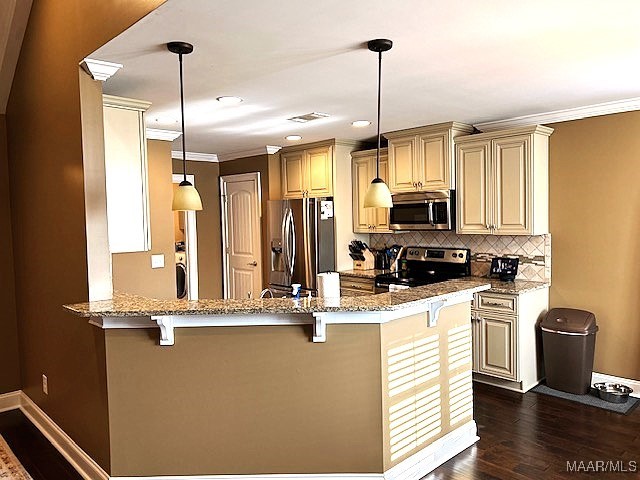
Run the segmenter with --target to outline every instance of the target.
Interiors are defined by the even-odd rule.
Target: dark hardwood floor
[[[474,384],[475,400],[475,417],[479,429],[480,441],[431,473],[424,480],[498,479],[503,480],[610,479],[640,479],[640,407],[626,416],[536,393],[521,394],[481,384]],[[81,478],[19,410],[0,413],[0,433],[35,480],[81,480]],[[573,472],[566,470],[568,462],[583,462],[585,469],[591,461],[611,461],[629,470],[632,466],[627,462],[637,462],[639,471],[622,473],[586,472]]]
[[[529,392],[524,395],[474,382],[474,416],[478,426],[480,441],[431,473],[425,480],[502,479],[506,480],[605,479],[614,478],[619,480],[640,478],[640,406],[626,416],[546,395]],[[592,461],[611,461],[628,472],[613,473],[584,471]],[[567,461],[584,462],[582,471],[568,471]],[[636,462],[638,469],[634,472],[630,471],[634,466],[628,462]]]
[[[0,413],[0,433],[4,438],[11,449],[34,480],[82,480],[82,478],[40,432],[19,410]]]

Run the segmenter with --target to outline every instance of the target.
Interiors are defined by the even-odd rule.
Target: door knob
[[[257,261],[253,261],[253,262],[247,264],[247,265],[252,266],[257,266],[257,264],[258,266]]]

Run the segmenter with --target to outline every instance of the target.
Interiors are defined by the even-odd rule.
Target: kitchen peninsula
[[[161,301],[130,295],[117,295],[111,300],[64,306],[67,310],[90,319],[90,323],[104,329],[113,477],[176,475],[286,475],[295,478],[316,474],[342,474],[342,478],[419,478],[478,440],[472,409],[471,343],[470,304],[474,293],[490,288],[486,281],[465,279],[365,297],[344,297],[337,299],[284,299]]]

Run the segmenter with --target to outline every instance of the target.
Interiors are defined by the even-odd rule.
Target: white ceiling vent
[[[312,112],[307,114],[295,116],[287,119],[295,122],[304,123],[323,118],[331,116],[328,114],[316,112]]]

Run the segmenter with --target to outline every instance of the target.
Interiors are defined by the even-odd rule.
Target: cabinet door
[[[331,147],[320,147],[305,151],[306,175],[305,189],[309,197],[316,197],[331,196],[333,193],[333,159]]]
[[[371,222],[374,228],[374,233],[383,233],[390,232],[389,225],[389,208],[376,208],[374,209],[368,209],[371,211],[370,216]],[[388,157],[385,155],[380,157],[379,175],[383,181],[388,182],[389,175],[388,174]],[[371,176],[375,175],[375,157],[374,157],[371,164]]]
[[[417,181],[418,174],[417,169],[416,145],[415,136],[408,137],[410,138],[394,139],[389,141],[388,153],[389,163],[389,181],[388,185],[392,193],[411,191],[415,191],[416,187],[414,185]]]
[[[456,148],[457,172],[457,232],[464,234],[491,234],[491,209],[493,205],[490,179],[491,175],[491,165],[489,155],[489,140],[484,142],[460,144]]]
[[[303,196],[305,175],[304,160],[304,151],[298,151],[296,152],[290,152],[282,155],[282,174],[283,184],[282,191],[284,199],[302,198]]]
[[[531,224],[532,197],[531,181],[532,177],[531,144],[529,135],[522,135],[493,140],[492,149],[495,189],[494,223],[495,227],[494,233],[512,235],[523,235],[532,233]]]
[[[111,253],[151,251],[148,192],[148,175],[146,143],[144,131],[143,112],[127,108],[120,108],[105,105],[103,111],[105,151],[105,172],[109,247]]]
[[[427,134],[418,136],[419,155],[421,159],[419,175],[419,180],[422,184],[422,190],[449,190],[451,187],[451,160],[448,146],[450,142],[448,132]]]
[[[370,219],[369,208],[364,208],[364,198],[369,185],[375,173],[371,172],[371,165],[374,160],[370,157],[361,157],[352,159],[352,180],[353,218],[353,229],[354,233],[370,233]]]
[[[478,371],[481,373],[491,375],[510,380],[517,380],[516,355],[516,322],[515,317],[499,316],[488,316],[482,313],[478,313],[479,337],[479,360]]]

